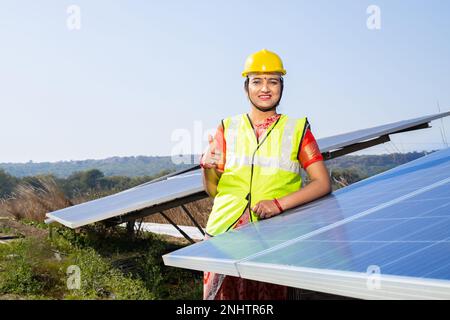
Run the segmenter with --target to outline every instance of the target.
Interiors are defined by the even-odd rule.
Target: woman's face
[[[281,92],[281,80],[280,75],[276,74],[254,74],[249,76],[248,94],[251,101],[258,109],[269,110],[275,107],[278,103],[280,98]]]

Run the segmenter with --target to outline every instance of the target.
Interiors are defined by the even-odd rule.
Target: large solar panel
[[[118,217],[154,206],[166,204],[178,199],[192,195],[202,191],[201,170],[196,170],[178,175],[165,178],[156,182],[149,182],[128,190],[106,197],[56,211],[47,214],[48,218],[59,222],[71,228],[75,228],[96,222],[112,218]],[[319,139],[317,141],[322,153],[331,151],[376,137],[415,127],[441,117],[450,115],[450,112],[443,113],[397,122],[390,124],[352,132],[331,137]]]
[[[450,298],[450,148],[421,158],[336,191],[332,194],[268,220],[253,223],[203,242],[187,247],[164,256],[164,262],[168,265],[206,271],[210,271],[273,283],[361,298]]]
[[[132,188],[116,194],[49,213],[47,213],[47,217],[63,224],[71,228],[75,228],[142,209],[200,192],[204,190],[201,179],[200,171],[186,173],[178,176],[170,177],[161,181]]]

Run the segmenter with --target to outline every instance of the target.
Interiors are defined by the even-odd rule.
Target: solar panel
[[[71,228],[75,228],[96,222],[112,218],[119,217],[141,210],[160,205],[168,204],[183,197],[187,197],[204,191],[202,183],[200,170],[195,170],[177,175],[171,174],[167,177],[161,178],[156,182],[148,182],[138,186],[110,196],[59,210],[45,214],[49,218],[59,222]],[[397,122],[390,124],[352,132],[344,134],[316,140],[322,153],[328,152],[382,135],[412,128],[438,118],[450,115],[450,112],[443,113]],[[202,196],[207,197],[206,193],[202,193]],[[194,168],[190,168],[186,170],[191,170]]]
[[[450,111],[437,114],[415,118],[414,119],[404,120],[388,124],[346,133],[318,139],[317,142],[322,153],[347,146],[356,143],[387,134],[391,134],[405,130],[443,117],[450,116]]]
[[[168,265],[227,274],[262,281],[361,298],[450,298],[450,148],[421,158],[336,191],[332,194],[268,220],[251,224],[163,256],[164,262]],[[374,288],[369,285],[373,279],[378,279],[379,287]],[[380,272],[374,275],[373,270]]]
[[[71,228],[75,228],[92,223],[146,208],[203,191],[203,187],[199,171],[182,174],[182,175],[170,177],[165,180],[145,185],[132,188],[116,194],[49,213],[47,213],[47,217],[63,224]]]

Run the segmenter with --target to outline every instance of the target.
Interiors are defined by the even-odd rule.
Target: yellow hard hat
[[[245,77],[250,73],[261,73],[278,72],[285,76],[286,70],[284,69],[282,61],[280,57],[275,53],[265,49],[261,50],[248,56],[245,63],[244,71],[242,72],[242,76]]]

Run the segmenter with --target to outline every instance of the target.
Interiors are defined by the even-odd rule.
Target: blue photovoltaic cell
[[[442,184],[427,191],[420,192],[420,185],[416,185],[418,194],[371,213],[367,215],[306,239],[249,260],[253,262],[274,263],[282,263],[289,266],[328,269],[359,272],[365,272],[370,265],[376,265],[380,267],[383,274],[402,276],[435,278],[450,281],[450,180],[442,180]],[[421,180],[409,179],[409,181],[426,181],[427,184],[438,183],[440,179],[450,175],[449,159],[447,150],[447,161],[430,161],[440,165],[427,173]]]

